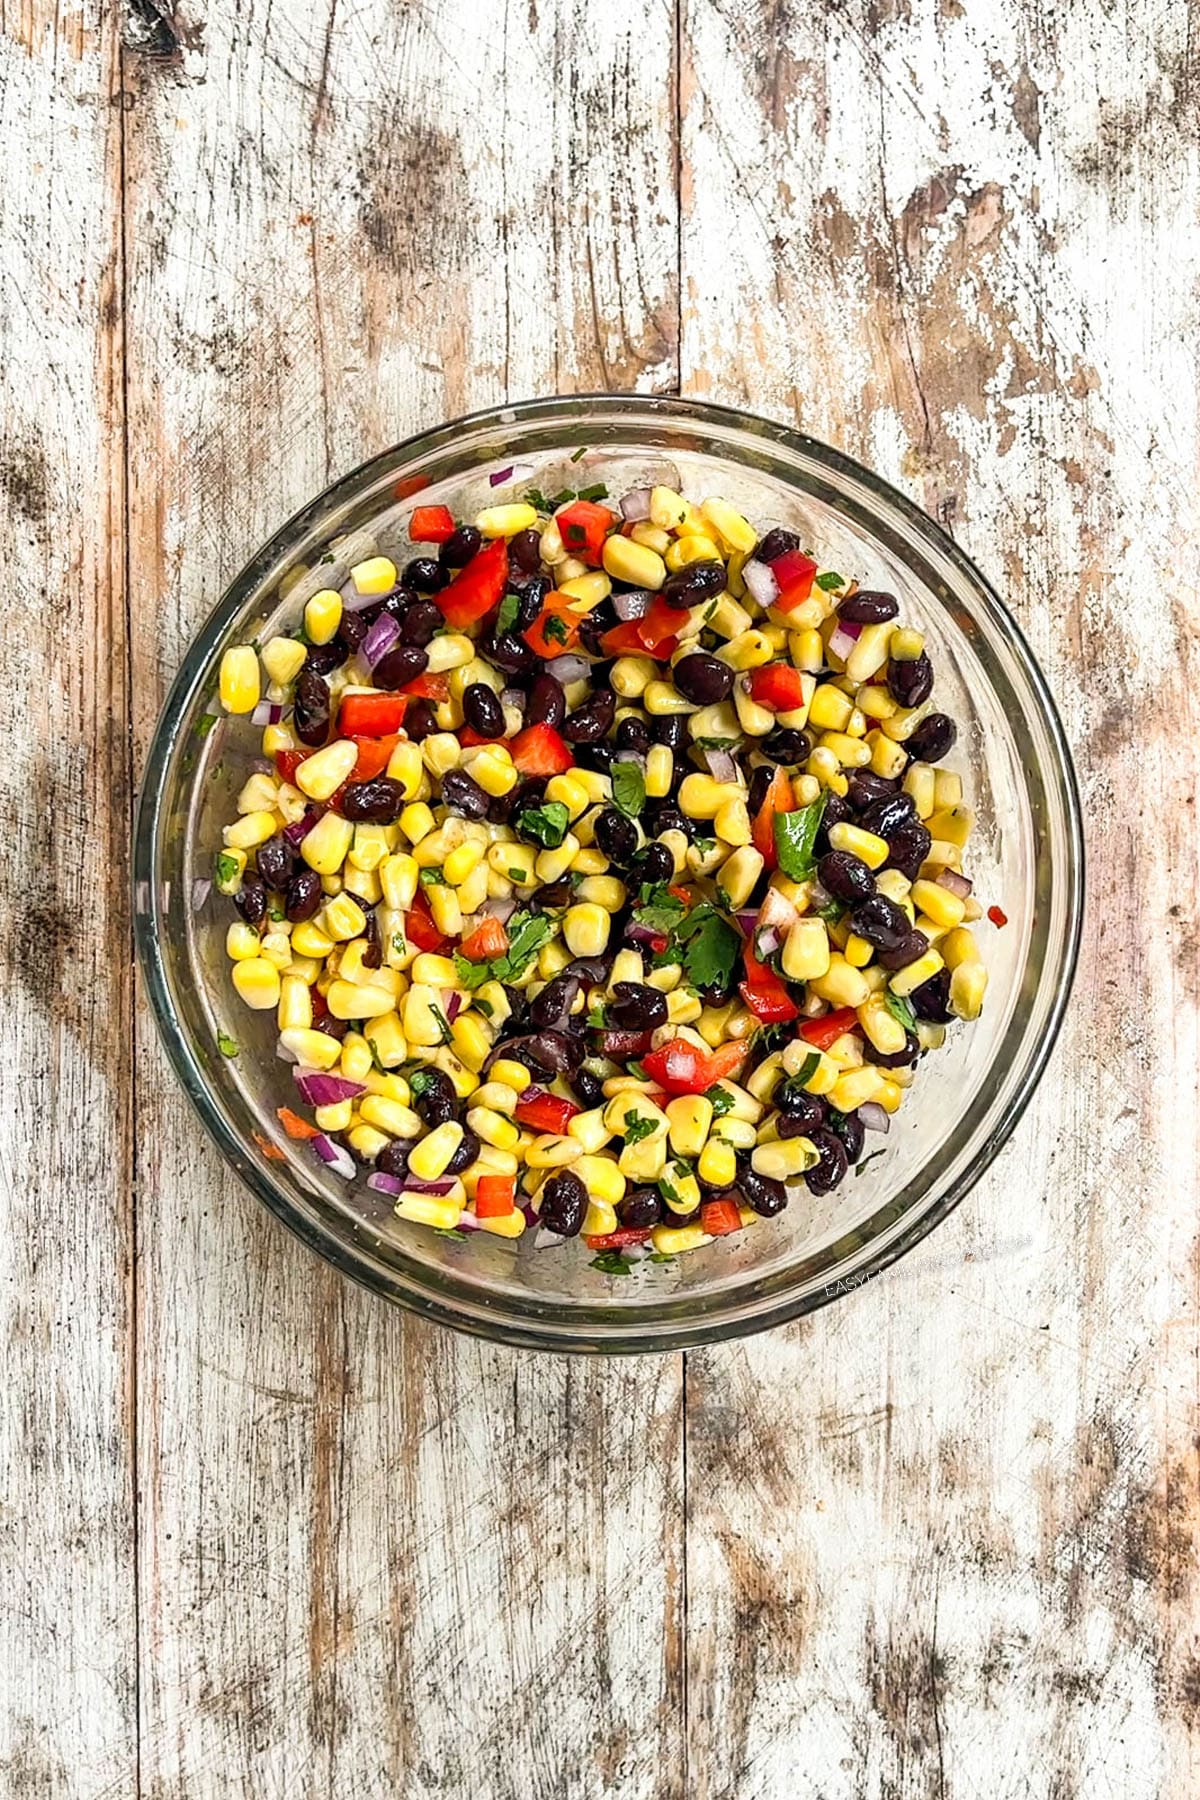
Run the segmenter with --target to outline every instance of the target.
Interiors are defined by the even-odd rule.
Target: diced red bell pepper
[[[381,737],[400,732],[408,700],[404,695],[389,693],[347,694],[341,701],[338,712],[337,726],[339,734],[345,737]]]
[[[647,653],[637,627],[637,622],[628,622],[619,624],[602,635],[601,643],[605,656],[612,657],[627,655],[643,655]]]
[[[540,723],[525,728],[512,741],[509,747],[513,763],[522,775],[547,777],[564,772],[573,765],[573,757],[568,746],[556,730],[548,724]]]
[[[775,559],[769,566],[779,586],[779,594],[774,603],[775,608],[785,612],[791,611],[809,598],[818,566],[813,560],[797,550],[791,550]]]
[[[284,781],[294,784],[296,771],[305,758],[315,752],[310,749],[303,750],[284,750],[276,752],[274,759],[278,773]]]
[[[277,1109],[277,1114],[289,1138],[299,1141],[310,1140],[320,1135],[318,1128],[286,1106]]]
[[[748,943],[743,950],[747,979],[740,984],[740,991],[747,1007],[761,1024],[771,1024],[789,1021],[799,1016],[799,1008],[789,995],[782,979],[767,965],[758,961]]]
[[[660,594],[655,597],[647,611],[635,624],[645,652],[660,660],[670,653],[666,648],[668,641],[674,638],[677,643],[677,633],[688,615],[671,606]]]
[[[542,658],[552,659],[573,650],[578,642],[582,616],[573,606],[569,595],[554,591],[549,594],[541,612],[530,627],[522,634],[525,642]]]
[[[726,1235],[742,1229],[742,1221],[737,1204],[733,1200],[721,1198],[702,1202],[700,1212],[701,1229],[713,1237]]]
[[[474,1211],[478,1219],[501,1217],[513,1213],[515,1200],[515,1178],[496,1175],[479,1176],[474,1199]]]
[[[433,596],[448,623],[458,631],[480,621],[502,599],[508,579],[509,559],[505,539],[498,538],[483,547],[447,586]]]
[[[474,962],[486,962],[504,955],[508,947],[508,938],[506,930],[500,920],[489,915],[484,917],[472,932],[461,943],[461,954],[468,960]]]
[[[840,1037],[852,1030],[859,1024],[856,1010],[851,1007],[845,1007],[807,1022],[800,1027],[800,1035],[807,1043],[824,1052]]]
[[[418,889],[412,906],[406,915],[406,938],[421,951],[439,951],[448,941],[435,924],[423,893]]]
[[[571,1119],[582,1110],[573,1103],[549,1093],[540,1093],[530,1098],[527,1091],[518,1101],[515,1111],[516,1121],[539,1132],[564,1135]]]
[[[447,675],[442,673],[423,673],[404,686],[400,693],[406,697],[425,699],[436,702],[443,702],[449,698],[449,685]]]
[[[560,510],[555,517],[563,544],[569,555],[598,566],[602,560],[604,541],[608,533],[617,522],[617,515],[605,507],[591,501],[576,500]]]
[[[676,1039],[643,1057],[642,1064],[648,1077],[673,1096],[704,1093],[718,1081],[730,1077],[740,1065],[747,1052],[747,1045],[741,1042],[730,1042],[708,1055],[686,1040]]]
[[[762,804],[752,825],[752,843],[764,860],[765,868],[769,871],[776,869],[778,861],[774,830],[775,814],[796,810],[796,801],[791,784],[783,769],[777,767]]]
[[[385,771],[393,751],[400,740],[399,732],[380,737],[361,736],[352,738],[358,748],[358,756],[351,778],[355,783],[372,779]]]
[[[750,697],[759,705],[773,712],[791,712],[804,706],[805,692],[804,680],[800,672],[789,664],[780,662],[757,668],[750,673],[748,680]]]
[[[415,509],[410,520],[409,535],[412,542],[442,544],[451,537],[455,529],[454,517],[445,506],[423,506]]]
[[[460,727],[457,734],[461,748],[481,747],[485,744],[497,741],[486,737],[466,725]]]
[[[1008,924],[1008,917],[998,905],[991,905],[987,910],[987,916],[990,922],[998,928],[1002,928]]]
[[[668,888],[668,892],[686,906],[690,907],[692,899],[691,890],[679,884],[671,883]]]
[[[651,1238],[651,1228],[621,1228],[611,1233],[588,1235],[585,1240],[589,1249],[596,1250],[619,1249],[644,1243]]]

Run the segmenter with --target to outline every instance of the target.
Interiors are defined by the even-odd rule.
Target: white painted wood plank
[[[614,1368],[523,1356],[458,1340],[389,1311],[330,1275],[265,1219],[217,1166],[177,1094],[142,1016],[141,1053],[143,1762],[148,1793],[373,1794],[589,1797],[606,1785],[631,1799],[681,1792],[682,1523],[679,1360]],[[155,61],[130,56],[127,132],[131,423],[140,450],[131,494],[134,610],[148,625],[134,658],[138,744],[192,629],[249,552],[296,506],[366,453],[464,408],[548,389],[675,382],[676,333],[672,19],[630,0],[609,7],[316,5],[222,4],[209,8],[198,47]]]
[[[131,1791],[136,1769],[129,1262],[130,1148],[127,694],[123,618],[123,449],[120,420],[119,142],[112,99],[116,48],[98,4],[62,7],[30,1],[0,9],[0,107],[8,152],[0,199],[0,327],[6,398],[0,428],[0,515],[8,624],[0,712],[0,793],[5,849],[0,862],[0,966],[5,974],[5,1103],[0,1115],[0,1333],[6,1368],[0,1427],[0,1792],[85,1797]]]
[[[923,500],[996,579],[1030,635],[1060,700],[1079,759],[1091,840],[1091,931],[1064,1043],[1019,1135],[962,1210],[901,1266],[803,1326],[688,1361],[690,1763],[696,1800],[923,1795],[1186,1797],[1200,1785],[1197,1539],[1196,874],[1195,787],[1198,464],[1194,306],[1198,269],[1195,27],[1184,5],[1040,7],[936,0],[777,10],[687,2],[684,15],[684,390],[756,407],[842,445]]]

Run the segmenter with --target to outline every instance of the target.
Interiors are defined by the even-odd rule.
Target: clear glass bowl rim
[[[870,1279],[911,1250],[958,1205],[1010,1137],[1031,1098],[1056,1042],[1074,979],[1082,929],[1085,883],[1081,808],[1073,764],[1057,708],[1026,639],[993,587],[950,536],[903,493],[845,454],[799,431],[743,410],[677,397],[581,393],[505,404],[472,412],[403,440],[340,477],[289,518],[231,582],[195,636],[164,703],[149,746],[136,809],[133,864],[135,942],[155,1021],[176,1074],[214,1144],[244,1183],[295,1235],[341,1272],[395,1303],[461,1331],[522,1347],[602,1354],[665,1351],[711,1344],[776,1326],[815,1310]],[[536,1305],[523,1317],[456,1302],[369,1259],[347,1240],[304,1214],[253,1159],[210,1096],[208,1082],[176,1015],[160,945],[160,917],[155,878],[159,832],[172,756],[184,717],[232,622],[269,572],[324,519],[334,516],[396,467],[444,453],[468,435],[495,431],[518,439],[523,426],[575,428],[650,416],[668,426],[736,430],[809,459],[835,484],[855,484],[910,531],[922,546],[951,565],[1006,645],[1034,701],[1051,755],[1039,772],[1062,812],[1065,858],[1057,878],[1066,885],[1064,914],[1045,1028],[1005,1109],[951,1185],[880,1247],[865,1254],[846,1277],[809,1293],[782,1294],[749,1312],[722,1296],[722,1312],[706,1317],[704,1296],[696,1295],[689,1316],[650,1320],[614,1310],[612,1327],[598,1325],[599,1308],[590,1306],[578,1329],[539,1321]]]

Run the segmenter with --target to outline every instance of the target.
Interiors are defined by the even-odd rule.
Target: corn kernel
[[[881,869],[891,853],[886,840],[873,833],[840,820],[831,827],[828,836],[832,847],[856,855],[872,870]]]
[[[358,596],[384,596],[391,592],[397,581],[397,571],[395,565],[387,557],[377,556],[354,565],[350,571],[350,576]]]
[[[485,509],[478,514],[475,520],[476,527],[486,539],[510,538],[521,532],[531,528],[536,524],[537,514],[533,505],[523,502],[498,505]]]
[[[358,757],[358,746],[351,739],[339,739],[310,755],[296,768],[295,783],[310,799],[321,801],[328,800],[352,773]]]
[[[661,588],[666,578],[666,566],[662,556],[652,549],[617,533],[606,538],[603,551],[603,565],[609,576],[638,588],[655,591]]]
[[[962,925],[951,930],[940,940],[938,948],[946,967],[952,972],[963,964],[980,960],[979,951],[974,935],[968,926]]]
[[[302,1068],[328,1071],[338,1062],[341,1052],[341,1045],[338,1040],[327,1033],[311,1029],[296,1028],[281,1030],[279,1043],[293,1056]]]
[[[830,1003],[833,1008],[857,1007],[865,1001],[871,991],[861,971],[851,966],[842,954],[832,951],[830,958],[830,966],[824,975],[812,980],[811,987],[813,992]]]
[[[681,1227],[673,1227],[661,1224],[654,1227],[651,1233],[651,1241],[657,1254],[665,1256],[674,1256],[705,1246],[713,1241],[710,1235],[698,1224]]]
[[[372,1018],[363,1025],[363,1039],[374,1061],[378,1061],[385,1069],[393,1069],[409,1059],[409,1046],[402,1029],[398,1012],[394,1011]]]
[[[914,906],[920,908],[936,926],[949,930],[961,924],[965,914],[965,901],[935,880],[920,879],[913,883],[910,893]]]
[[[440,1019],[440,994],[427,985],[414,982],[403,1001],[402,1019],[404,1035],[409,1044],[429,1047],[439,1045],[444,1041],[444,1029]]]
[[[693,703],[689,702],[670,683],[660,679],[653,679],[646,686],[642,695],[642,702],[647,712],[656,717],[691,714],[697,710]]]
[[[222,830],[223,843],[227,848],[235,850],[249,850],[265,842],[277,832],[277,820],[274,812],[263,809],[243,814],[232,824]]]
[[[853,704],[849,697],[829,682],[818,684],[809,708],[809,722],[818,729],[836,731],[843,730],[851,715]]]
[[[239,920],[231,923],[227,929],[225,945],[227,955],[234,961],[244,961],[259,957],[261,949],[261,941],[257,930],[246,922]]]
[[[483,1017],[472,1010],[460,1012],[450,1028],[455,1052],[469,1070],[476,1074],[480,1073],[492,1047],[492,1038]]]
[[[302,956],[320,960],[327,956],[333,947],[333,939],[323,931],[316,919],[301,922],[294,927],[292,934],[292,943],[293,951]]]
[[[306,646],[295,639],[276,635],[264,645],[261,654],[261,661],[270,681],[284,687],[294,680],[306,661]]]
[[[642,520],[633,525],[630,535],[632,541],[653,550],[663,557],[671,542],[670,535],[662,528],[654,524],[652,520]]]
[[[701,1151],[697,1161],[697,1172],[701,1180],[710,1187],[723,1188],[734,1184],[737,1172],[736,1154],[732,1146],[725,1142],[710,1138]]]
[[[668,531],[678,528],[686,521],[691,510],[689,504],[680,494],[666,486],[654,486],[651,491],[650,502],[650,519],[652,524],[660,529]]]
[[[871,961],[874,953],[872,945],[865,939],[850,931],[843,948],[843,953],[847,962],[855,969],[864,969]]]
[[[889,986],[892,992],[901,997],[906,997],[927,980],[940,971],[943,966],[943,959],[936,949],[931,948],[928,952],[890,977]]]
[[[807,981],[827,975],[830,965],[830,950],[828,933],[823,919],[805,917],[797,920],[790,928],[784,943],[781,961],[784,974],[790,979]]]
[[[409,1155],[409,1170],[420,1180],[437,1180],[444,1172],[463,1140],[463,1127],[451,1119],[438,1126],[415,1144]]]
[[[473,1107],[467,1114],[466,1124],[483,1142],[504,1150],[513,1150],[521,1137],[516,1126],[508,1119],[485,1107]]]
[[[966,844],[975,823],[975,815],[970,807],[959,805],[952,808],[934,812],[924,821],[933,839],[956,845],[960,848]]]
[[[573,958],[600,955],[607,946],[611,925],[610,915],[601,907],[592,902],[569,907],[562,919],[562,934]]]
[[[687,532],[677,538],[668,550],[664,559],[668,570],[675,572],[694,562],[703,561],[723,561],[719,546],[712,537],[698,532]]]
[[[277,1011],[277,1024],[280,1031],[291,1029],[310,1029],[312,1024],[313,1012],[310,988],[304,981],[289,973],[282,976],[280,998]]]
[[[369,1093],[361,1098],[359,1105],[360,1116],[366,1122],[396,1138],[411,1140],[419,1138],[424,1127],[417,1113],[410,1107],[389,1096],[375,1093]],[[420,1179],[435,1179],[419,1175]]]
[[[538,852],[535,861],[535,874],[539,882],[548,885],[559,880],[571,868],[580,847],[578,839],[569,831],[556,849],[544,849]]]
[[[458,846],[447,855],[443,868],[445,879],[451,886],[458,888],[482,861],[484,856],[484,846],[471,840]]]
[[[711,497],[703,501],[699,510],[703,518],[715,531],[727,554],[738,552],[748,555],[757,547],[758,535],[754,527],[729,503],[719,498]]]
[[[234,987],[245,1004],[255,1010],[273,1009],[278,1005],[281,991],[280,973],[273,963],[260,955],[233,963],[231,974]]]
[[[324,910],[322,922],[325,933],[336,941],[347,941],[358,937],[366,930],[366,916],[354,899],[343,893],[329,902]]]
[[[447,1230],[453,1229],[461,1218],[463,1210],[462,1198],[457,1198],[452,1194],[443,1198],[405,1191],[397,1200],[394,1209],[395,1215],[410,1222],[436,1229]],[[460,1197],[465,1197],[461,1184],[457,1183]]]
[[[438,885],[427,890],[426,896],[434,924],[443,935],[449,937],[461,935],[463,927],[461,906],[456,891],[448,886]]]
[[[326,995],[327,1004],[332,1015],[339,1019],[368,1019],[394,1011],[394,995],[386,988],[338,980],[333,980]]]
[[[806,1170],[814,1166],[819,1159],[816,1149],[808,1138],[800,1136],[786,1140],[757,1146],[751,1154],[751,1167],[758,1174],[767,1178],[784,1182],[795,1179]]]
[[[890,640],[894,629],[892,621],[878,624],[869,624],[863,627],[846,661],[846,674],[857,684],[864,684],[883,667],[887,660]]]
[[[584,1154],[573,1164],[573,1172],[583,1181],[591,1202],[614,1207],[624,1198],[627,1184],[615,1160],[608,1156]]]
[[[610,672],[610,683],[615,693],[624,698],[631,699],[640,697],[657,677],[657,664],[648,658],[639,656],[622,656],[615,661]]]
[[[751,825],[745,801],[739,797],[724,802],[714,816],[714,831],[719,840],[734,847],[742,847],[751,843]]]
[[[489,1234],[512,1239],[522,1236],[526,1229],[526,1220],[522,1211],[515,1206],[509,1213],[478,1220],[479,1228]]]
[[[656,744],[651,747],[646,758],[645,791],[648,798],[662,798],[670,793],[674,764],[673,754],[668,746]]]
[[[684,1215],[694,1210],[700,1203],[701,1196],[697,1179],[690,1173],[681,1176],[673,1166],[669,1178],[661,1178],[660,1189],[664,1202],[669,1212]]]
[[[619,1153],[618,1166],[622,1175],[636,1184],[657,1182],[663,1175],[666,1168],[668,1146],[665,1138],[655,1137],[632,1143],[626,1142]]]
[[[716,884],[723,892],[731,908],[736,909],[745,905],[766,865],[760,851],[748,845],[735,850],[722,865],[716,879]]]
[[[374,1161],[387,1146],[390,1140],[385,1134],[370,1126],[360,1124],[350,1130],[347,1135],[349,1144],[358,1156],[367,1161]]]
[[[282,972],[290,967],[292,959],[289,936],[286,931],[278,929],[266,932],[261,940],[261,954]]]
[[[669,1102],[665,1110],[669,1126],[669,1138],[673,1152],[682,1157],[693,1158],[699,1156],[707,1140],[713,1117],[713,1109],[710,1101],[702,1095],[678,1096]]]
[[[939,768],[935,772],[934,808],[939,811],[955,809],[962,804],[963,789],[961,776],[951,771]]]
[[[988,971],[981,961],[960,962],[951,973],[949,1000],[950,1010],[961,1020],[974,1020],[980,1016],[988,979]]]
[[[849,767],[858,768],[867,766],[871,759],[871,748],[862,740],[840,732],[825,732],[820,739],[820,746],[834,754],[843,768]]]
[[[322,645],[330,643],[336,635],[340,626],[343,613],[343,602],[340,593],[333,589],[324,589],[311,597],[306,603],[304,613],[305,632],[313,644]]]
[[[257,653],[251,645],[241,645],[229,648],[222,657],[219,676],[219,697],[224,710],[232,714],[242,715],[253,711],[259,702],[261,690],[261,677]]]

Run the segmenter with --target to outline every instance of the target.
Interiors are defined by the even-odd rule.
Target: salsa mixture
[[[942,1046],[948,1022],[979,1017],[988,977],[972,927],[984,914],[961,865],[974,820],[958,775],[939,767],[957,739],[954,720],[933,706],[934,674],[921,634],[903,624],[897,599],[820,564],[790,529],[759,529],[720,497],[693,501],[666,487],[640,488],[614,500],[601,486],[491,506],[466,522],[441,505],[417,505],[407,526],[414,553],[402,568],[382,554],[356,564],[343,588],[313,593],[293,634],[227,650],[219,672],[222,707],[261,726],[263,759],[241,789],[214,878],[237,912],[226,937],[234,989],[248,1008],[274,1011],[296,1094],[277,1116],[334,1173],[394,1196],[398,1216],[457,1237],[476,1230],[548,1245],[582,1236],[601,1271],[625,1274],[640,1258],[668,1259],[779,1214],[797,1194],[825,1195],[866,1164],[868,1135],[886,1133],[925,1054]]]

